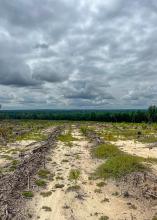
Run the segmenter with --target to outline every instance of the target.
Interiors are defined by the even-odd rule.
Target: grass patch
[[[154,135],[149,135],[145,136],[142,136],[137,140],[143,143],[153,143],[157,142],[157,137]]]
[[[46,181],[41,179],[39,179],[35,181],[35,184],[40,187],[42,187],[46,186]]]
[[[144,162],[149,162],[156,161],[156,160],[152,158],[146,159],[141,157],[130,155],[121,151],[117,146],[110,144],[101,144],[96,148],[92,150],[92,152],[93,156],[94,156],[101,159],[107,159],[105,163],[101,164],[96,170],[93,176],[97,178],[105,178],[103,179],[110,178],[121,178],[121,177],[133,172],[142,172],[148,168],[146,166],[141,163]]]
[[[56,180],[64,180],[64,178],[60,176],[58,176],[57,175]]]
[[[157,163],[157,158],[147,157],[149,158],[144,159],[145,162],[150,163]]]
[[[48,197],[52,195],[52,192],[50,191],[46,192],[41,192],[40,195],[44,197]]]
[[[107,198],[104,198],[101,202],[102,203],[111,201]]]
[[[33,217],[32,214],[28,213],[28,218],[32,219],[31,218]]]
[[[99,188],[97,189],[95,189],[94,192],[97,193],[102,193],[101,189]]]
[[[74,181],[76,184],[78,179],[79,179],[80,175],[80,171],[77,169],[72,169],[69,174],[69,179],[70,181]]]
[[[55,188],[62,188],[66,185],[63,184],[55,184]]]
[[[75,139],[69,131],[67,134],[61,135],[58,137],[58,140],[64,142],[69,142],[77,140],[76,139],[76,137]]]
[[[41,178],[47,179],[50,174],[50,170],[49,172],[47,169],[41,169],[40,171],[39,169],[38,176]]]
[[[62,162],[65,163],[69,162],[69,160],[65,159],[63,159]]]
[[[49,211],[49,212],[53,210],[49,207],[47,206],[42,206],[42,209],[46,210],[44,211]]]
[[[117,146],[110,144],[102,144],[100,145],[96,148],[92,150],[92,154],[93,156],[98,158],[100,159],[107,158],[119,155],[120,154],[122,154],[122,150],[121,152],[117,147]]]
[[[101,220],[108,220],[110,218],[107,216],[102,216],[98,219]]]
[[[29,132],[31,133],[27,133],[18,137],[17,136],[17,141],[25,140],[29,140],[42,141],[46,140],[48,137],[48,136],[42,133],[34,132]]]
[[[11,172],[16,170],[17,166],[19,165],[20,161],[16,160],[13,160],[11,165],[9,169],[10,172],[11,170]]]
[[[105,133],[107,134],[103,134],[104,140],[107,141],[117,141],[118,138],[114,135],[111,133]]]
[[[23,197],[28,198],[32,198],[34,195],[32,191],[23,191],[22,193]]]
[[[80,129],[80,130],[83,135],[87,135],[88,131],[88,127],[82,126]]]
[[[69,186],[66,191],[70,192],[71,191],[76,191],[80,190],[81,187],[78,185],[72,185],[74,186]]]
[[[118,196],[120,194],[117,192],[118,191],[112,193],[113,196]]]
[[[98,187],[103,187],[107,184],[104,182],[100,182],[96,184]]]
[[[7,160],[13,160],[13,157],[12,157],[8,155],[1,155],[1,158],[3,158]]]
[[[132,156],[131,155],[123,154],[121,155],[115,156],[110,158],[103,164],[99,166],[96,170],[95,175],[98,177],[106,179],[107,178],[119,178],[133,172],[143,171],[147,168],[140,162],[142,162],[141,158]]]
[[[93,127],[84,126],[80,127],[80,129],[81,133],[85,136],[87,136],[89,132],[95,132],[95,128]]]
[[[52,161],[52,159],[53,158],[49,157],[48,156],[47,161]]]

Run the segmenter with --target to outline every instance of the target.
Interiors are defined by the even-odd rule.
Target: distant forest
[[[111,122],[139,122],[137,123],[146,122],[157,122],[157,107],[155,106],[151,106],[146,110],[1,110],[0,113],[0,119],[23,119],[44,120],[62,120],[81,121],[90,121]]]

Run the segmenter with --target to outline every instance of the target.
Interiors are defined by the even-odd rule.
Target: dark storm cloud
[[[12,60],[8,61],[0,60],[0,84],[5,85],[16,86],[20,87],[25,86],[34,86],[39,84],[41,83],[37,81],[32,79],[29,68],[28,66],[22,63],[18,63],[21,61],[19,60]]]
[[[1,94],[0,101],[6,104],[6,108],[20,108],[30,106],[32,108],[48,107],[49,108],[61,108],[65,107],[72,108],[76,107],[95,108],[114,108],[147,107],[149,104],[157,102],[157,92],[156,88],[157,76],[156,72],[157,68],[157,12],[156,14],[157,4],[156,0],[109,0],[44,0],[6,0],[0,2],[0,86]],[[11,95],[7,97],[6,93]]]

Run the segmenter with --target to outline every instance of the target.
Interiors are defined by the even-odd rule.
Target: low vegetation
[[[48,137],[48,136],[40,132],[29,132],[31,133],[27,133],[16,138],[18,139],[15,139],[19,141],[24,140],[30,140],[39,141],[43,141],[47,139]]]
[[[38,171],[38,176],[41,178],[47,179],[49,177],[50,173],[50,171],[46,169],[42,169]]]
[[[103,187],[107,184],[104,182],[100,182],[96,184],[98,188],[99,187]]]
[[[80,170],[76,169],[72,169],[69,174],[69,179],[70,181],[74,181],[76,185],[78,178],[79,180],[80,174]]]
[[[113,157],[109,158],[108,160],[97,168],[96,173],[97,176],[103,178],[119,178],[127,174],[134,172],[144,171],[146,168],[141,162],[141,158],[136,157],[129,155],[122,154],[124,155],[120,155]]]
[[[49,207],[47,206],[42,206],[42,209],[46,210],[44,211],[49,211],[49,212],[53,210]]]
[[[32,191],[23,191],[22,194],[23,197],[28,198],[32,198],[34,195]]]
[[[52,195],[52,192],[50,191],[46,192],[41,192],[40,195],[44,197],[48,197]]]
[[[108,220],[110,218],[107,216],[102,216],[98,219],[101,220]]]
[[[69,131],[59,136],[58,140],[64,143],[57,142],[57,146],[56,149],[52,148],[51,155],[48,153],[44,155],[45,163],[43,167],[47,167],[50,169],[40,168],[36,175],[28,175],[26,182],[26,188],[22,189],[27,191],[21,192],[21,196],[26,199],[32,198],[34,195],[32,190],[35,184],[40,197],[44,202],[37,204],[44,210],[49,212],[53,210],[53,205],[50,207],[41,205],[48,205],[47,201],[48,197],[54,197],[60,191],[74,195],[74,199],[82,201],[85,200],[87,195],[90,201],[99,198],[98,204],[102,202],[112,206],[114,200],[123,199],[123,195],[127,199],[127,192],[130,197],[130,189],[123,194],[116,180],[115,182],[107,181],[108,177],[115,180],[133,172],[143,172],[149,170],[152,163],[157,163],[157,158],[144,158],[124,153],[121,149],[128,150],[128,145],[121,148],[117,147],[115,142],[119,140],[134,140],[136,145],[133,153],[141,155],[141,147],[145,147],[144,153],[153,156],[156,147],[155,142],[157,142],[157,124],[135,123],[125,123],[127,122],[117,123],[79,122],[78,127],[77,124],[73,125],[68,122],[64,123],[69,123],[64,132]],[[57,122],[48,122],[19,121],[13,122],[14,126],[10,130],[7,138],[7,142],[13,140],[34,140],[40,141],[47,138],[52,129],[47,129],[49,125],[55,124]],[[14,141],[12,148],[11,143],[6,146],[0,146],[0,158],[3,164],[0,168],[0,173],[6,175],[17,169],[20,163],[20,159],[27,158],[27,154],[34,146],[28,141],[28,149],[25,145],[27,141],[22,142],[17,142],[17,148]],[[110,217],[110,212],[104,213],[102,209],[101,213],[90,211],[91,215],[100,220],[109,220],[108,213]],[[136,209],[137,204],[135,200],[131,201],[129,201],[126,207],[131,211],[130,209]],[[78,142],[72,142],[77,140],[72,134],[71,129],[75,129],[77,126],[76,137],[78,136]],[[88,174],[98,162],[100,164],[92,175]],[[157,220],[157,216],[151,217],[150,220]],[[102,143],[95,146],[91,149],[91,148],[95,143]],[[125,141],[119,141],[119,145],[125,143]],[[82,134],[77,133],[80,127]],[[132,141],[126,143],[131,143],[131,147],[134,146]],[[67,207],[70,211],[74,206]],[[15,134],[18,133],[14,139],[12,134]],[[84,139],[83,135],[85,135],[89,138]],[[89,148],[91,151],[91,158],[89,154]],[[146,143],[154,143],[153,145],[145,144]],[[139,143],[135,141],[141,141],[143,145]],[[98,116],[92,115],[93,119]],[[93,160],[93,165],[92,163],[92,158],[98,158]],[[88,163],[83,164],[86,159]],[[21,156],[20,152],[25,153]],[[141,146],[138,152],[138,146]],[[81,172],[78,168],[79,166],[82,171]],[[138,175],[140,176],[145,177],[145,175]],[[157,165],[153,164],[153,168]],[[55,174],[51,173],[55,170]],[[109,193],[105,192],[109,189]],[[22,147],[19,145],[22,143]],[[69,170],[68,176],[67,175],[68,170]]]
[[[13,160],[9,169],[11,171],[17,170],[16,169],[17,167],[20,162],[18,161],[20,160]]]
[[[35,184],[40,187],[42,187],[46,186],[46,181],[41,179],[39,179],[35,181]]]
[[[76,139],[76,137],[75,139],[69,131],[68,133],[61,135],[58,137],[58,140],[64,142],[68,142],[68,143],[72,141],[75,141]]]
[[[117,146],[110,144],[102,144],[92,150],[92,155],[100,159],[104,159],[105,157],[105,159],[111,157],[113,157],[117,155],[122,154],[122,153],[117,147]]]
[[[72,185],[74,186],[69,186],[66,191],[68,192],[72,191],[76,191],[80,190],[81,187],[78,185]]]
[[[114,145],[108,144],[104,144],[100,145],[92,151],[92,153],[95,157],[103,159],[107,159],[105,162],[96,169],[95,174],[96,177],[100,177],[105,179],[108,178],[119,178],[127,174],[134,172],[141,172],[147,169],[147,168],[142,162],[147,161],[143,158],[139,157],[130,155],[125,153],[118,149],[118,147]]]
[[[55,183],[55,188],[63,188],[64,186],[64,184],[61,184],[57,183],[56,185]]]

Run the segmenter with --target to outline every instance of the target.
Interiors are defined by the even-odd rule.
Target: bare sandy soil
[[[121,150],[132,155],[141,156],[139,157],[148,158],[157,158],[157,147],[150,148],[151,144],[145,144],[135,141],[131,140],[127,140],[123,141],[121,140],[117,140],[119,141],[113,142],[112,143],[117,145]],[[151,168],[153,173],[157,175],[157,165],[156,163],[154,164],[150,164]]]
[[[78,140],[72,142],[71,148],[62,142],[58,141],[56,149],[51,150],[50,156],[51,160],[48,162],[47,167],[55,176],[53,181],[48,182],[47,187],[36,192],[32,200],[28,202],[27,209],[32,216],[33,220],[39,219],[44,220],[97,220],[101,219],[101,216],[108,216],[110,220],[151,220],[154,213],[153,208],[148,208],[146,204],[142,204],[133,198],[124,198],[121,194],[120,188],[114,181],[108,180],[103,187],[99,187],[96,185],[102,181],[100,180],[90,180],[90,175],[101,162],[100,160],[91,158],[90,150],[92,146],[84,137],[82,137],[78,129],[72,126],[73,130],[72,135]],[[70,186],[74,186],[74,183],[69,180],[69,173],[71,169],[79,169],[81,173],[80,178],[77,183],[80,187],[80,189],[72,191],[68,190]],[[52,194],[47,197],[43,197],[39,192],[46,192],[51,191]],[[62,184],[62,188],[57,188],[55,184]],[[49,207],[48,211],[44,210],[44,206]],[[133,146],[131,148],[135,150]]]
[[[121,150],[130,154],[143,157],[146,158],[152,157],[153,158],[157,158],[157,147],[155,147],[151,149],[150,148],[150,144],[144,144],[136,141],[130,140],[119,140],[115,142],[111,142],[119,146]]]

